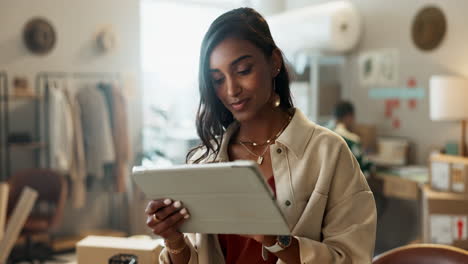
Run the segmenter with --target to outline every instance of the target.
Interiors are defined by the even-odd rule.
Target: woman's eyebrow
[[[250,55],[244,55],[242,56],[241,56],[238,58],[232,61],[230,65],[233,66],[241,61],[245,59],[253,57]]]
[[[242,56],[241,56],[237,58],[230,63],[231,66],[233,66],[243,60],[248,58],[252,58],[254,56],[250,55],[244,55]],[[211,69],[208,71],[213,72],[219,72],[219,70],[217,69]]]

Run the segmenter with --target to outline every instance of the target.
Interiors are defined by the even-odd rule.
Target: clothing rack
[[[51,79],[74,80],[85,80],[108,81],[116,81],[120,82],[121,78],[120,73],[116,72],[39,72],[36,76],[35,84],[36,86],[36,90],[40,90],[43,84],[45,88],[44,98],[45,102],[44,104],[45,108],[41,110],[45,112],[45,124],[42,132],[44,136],[47,147],[50,143],[50,139],[49,126],[50,122],[49,117],[49,110],[48,108],[49,104],[48,100],[49,96],[49,90],[47,85]],[[45,158],[43,162],[45,167],[50,167],[50,148],[46,148],[45,154]],[[39,121],[39,118],[41,109],[38,106],[36,109],[36,120]],[[36,158],[38,160],[41,158],[37,155]],[[36,128],[40,128],[37,125]]]
[[[113,82],[122,83],[121,73],[115,72],[41,72],[36,75],[36,87],[40,87],[42,86],[47,87],[46,83],[53,79],[64,80],[74,80],[93,81],[100,82],[98,81],[107,82],[105,81]],[[116,200],[120,197],[115,195],[108,189],[110,199],[108,204],[109,208],[121,208],[122,205]],[[108,226],[116,227],[120,228],[122,225],[122,218],[119,214],[119,217],[111,217],[108,221]],[[47,111],[46,120],[44,134],[46,139],[46,143],[50,146],[50,139],[49,126],[50,122],[48,113]],[[49,168],[51,163],[50,156],[50,149],[47,149],[45,162]],[[120,210],[112,210],[114,215],[112,216],[116,216],[116,213]],[[47,98],[48,96],[49,90],[46,88]],[[49,102],[46,101],[45,105],[49,105]]]

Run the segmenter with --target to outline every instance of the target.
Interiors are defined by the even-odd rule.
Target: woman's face
[[[261,112],[272,112],[264,110],[271,110],[272,106],[271,100],[273,92],[272,83],[274,77],[278,74],[280,66],[275,62],[279,60],[275,54],[272,59],[267,59],[262,51],[249,41],[233,38],[227,38],[215,47],[210,56],[210,69],[211,79],[217,96],[228,110],[233,114],[234,118],[240,122],[250,120],[256,117]]]

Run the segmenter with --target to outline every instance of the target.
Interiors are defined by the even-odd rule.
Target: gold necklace
[[[239,142],[241,145],[242,146],[246,149],[248,153],[256,157],[257,157],[257,164],[261,165],[263,162],[263,156],[264,156],[266,152],[269,147],[269,145],[266,146],[263,151],[261,155],[259,155],[250,150],[243,142]]]
[[[286,124],[282,127],[278,133],[271,138],[267,140],[268,141],[262,143],[258,143],[251,141],[243,141],[239,140],[238,143],[241,144],[247,144],[255,147],[256,146],[260,146],[269,145],[276,140],[285,129],[290,122],[292,118],[292,115],[289,115]]]
[[[246,149],[248,153],[256,157],[257,157],[257,164],[261,165],[263,163],[264,157],[263,157],[268,149],[271,143],[274,142],[285,129],[290,122],[292,118],[292,116],[289,116],[289,118],[285,125],[282,128],[275,136],[268,140],[264,143],[261,145],[266,145],[266,146],[260,155],[257,154],[252,151],[248,148],[246,144],[250,144],[253,146],[262,146],[254,142],[249,142],[239,141],[238,143]]]

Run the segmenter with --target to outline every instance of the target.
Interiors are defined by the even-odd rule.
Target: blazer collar
[[[276,142],[281,144],[288,148],[297,158],[301,158],[303,156],[307,143],[310,139],[312,135],[315,128],[315,124],[308,120],[306,116],[300,110],[296,108],[293,117],[290,122],[281,135],[277,138]],[[232,136],[236,133],[239,128],[239,122],[234,122],[229,125],[224,134],[219,153],[215,161],[221,162],[225,162],[229,161],[228,150],[228,146]]]
[[[305,151],[307,144],[311,137],[313,133],[315,128],[315,124],[308,120],[308,118],[300,110],[296,108],[294,114],[294,115],[289,124],[283,132],[278,138],[276,142],[280,143],[289,149],[297,158],[301,158]]]

